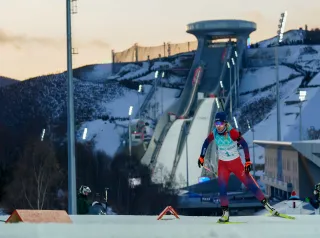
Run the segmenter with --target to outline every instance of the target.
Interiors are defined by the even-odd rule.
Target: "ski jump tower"
[[[213,40],[222,39],[236,39],[237,45],[236,47],[239,57],[237,57],[239,64],[241,60],[244,50],[247,46],[247,42],[249,35],[257,29],[256,23],[248,21],[242,20],[209,20],[205,21],[202,21],[191,23],[187,25],[187,33],[193,34],[197,38],[198,42],[198,52],[200,48],[205,49],[204,45]]]

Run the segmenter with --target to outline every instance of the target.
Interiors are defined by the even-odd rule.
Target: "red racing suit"
[[[234,173],[237,178],[250,190],[251,190],[258,200],[262,201],[265,197],[254,178],[252,177],[250,173],[246,173],[243,163],[242,163],[238,149],[237,142],[241,145],[244,151],[246,161],[250,161],[250,158],[248,146],[246,142],[237,130],[228,125],[226,131],[221,134],[215,129],[210,133],[204,142],[202,148],[200,157],[204,157],[207,149],[210,143],[214,140],[216,141],[218,152],[218,178],[219,190],[221,206],[228,206],[229,203],[227,195],[227,187],[229,178],[231,173]]]

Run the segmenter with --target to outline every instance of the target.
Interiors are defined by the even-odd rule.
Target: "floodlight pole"
[[[232,113],[232,76],[231,67],[229,62],[227,62],[227,66],[229,70],[229,89],[230,101],[229,105],[230,111],[230,119],[234,118],[231,116],[233,116]]]
[[[71,23],[71,0],[66,0],[66,11],[67,45],[67,96],[68,100],[67,107],[67,115],[68,121],[67,119],[68,135],[68,213],[71,215],[77,215],[76,185],[76,174],[75,151],[75,139],[74,116],[74,107],[73,82],[72,59],[72,46]]]
[[[300,141],[302,141],[302,113],[301,115],[302,109],[302,105],[303,101],[301,100],[300,99],[299,110],[299,117],[300,115],[299,121],[299,125],[300,137]]]
[[[281,141],[281,130],[280,109],[280,90],[279,73],[279,67],[278,48],[279,44],[277,44],[275,48],[275,55],[276,73],[276,92],[277,110],[277,141]]]

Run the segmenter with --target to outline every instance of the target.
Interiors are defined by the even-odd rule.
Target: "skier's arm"
[[[307,198],[306,199],[314,209],[318,209],[320,205],[318,200],[316,199],[314,199],[309,197]]]
[[[214,140],[214,136],[212,132],[211,132],[205,140],[202,147],[200,157],[204,158],[206,153],[206,151],[210,143]]]
[[[233,128],[233,129],[230,130],[230,136],[233,141],[237,141],[242,147],[244,151],[245,157],[246,160],[250,160],[250,155],[248,145],[247,143],[241,135],[237,130]]]

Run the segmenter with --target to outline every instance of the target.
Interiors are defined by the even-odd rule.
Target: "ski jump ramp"
[[[319,238],[320,230],[320,216],[312,215],[296,215],[296,220],[289,220],[275,217],[259,216],[231,216],[229,221],[240,222],[244,222],[239,224],[217,224],[218,217],[208,217],[180,216],[180,219],[169,218],[173,216],[166,216],[167,220],[157,220],[157,216],[128,216],[118,215],[96,216],[80,215],[71,217],[73,224],[34,224],[30,223],[14,224],[10,224],[0,223],[1,237],[21,238],[30,237],[48,238],[51,237],[68,238],[75,237],[87,237],[104,238],[108,237],[119,238],[149,238],[153,237],[164,238],[174,238],[181,237],[186,238],[205,237],[224,238],[229,237],[240,238],[244,237],[275,238]],[[0,219],[3,219],[0,215]]]
[[[175,121],[174,121],[167,134],[166,138],[163,143],[160,150],[157,160],[157,164],[153,172],[152,181],[161,183],[163,179],[163,177],[167,175],[171,172],[172,168],[175,158],[178,144],[181,131],[184,121],[183,119],[179,119]]]
[[[197,112],[194,118],[188,135],[187,134],[188,154],[188,161],[189,185],[197,184],[198,180],[201,175],[202,169],[199,168],[197,164],[197,160],[200,154],[203,142],[208,135],[208,131],[210,130],[210,124],[211,116],[214,112],[215,108],[215,98],[206,98],[202,103]],[[186,162],[187,156],[186,143],[186,139],[185,141],[177,169],[175,175],[177,183],[182,180],[187,181],[187,166]]]

